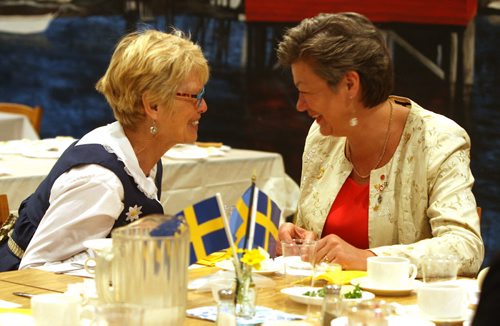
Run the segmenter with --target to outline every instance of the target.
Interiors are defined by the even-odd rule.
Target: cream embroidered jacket
[[[480,267],[484,256],[484,247],[480,233],[480,224],[474,196],[471,190],[474,180],[470,170],[470,140],[465,130],[448,118],[424,109],[411,100],[400,97],[390,97],[395,101],[410,108],[410,112],[399,144],[393,157],[386,165],[371,172],[369,194],[368,233],[370,250],[377,255],[386,255],[407,257],[418,266],[422,256],[429,254],[449,254],[457,256],[460,260],[459,275],[475,275]],[[297,224],[320,235],[332,204],[340,189],[352,170],[352,166],[345,156],[345,137],[322,136],[318,124],[313,123],[306,140],[304,153],[300,195],[298,207]]]

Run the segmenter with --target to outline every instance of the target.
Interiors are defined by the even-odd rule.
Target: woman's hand
[[[280,241],[289,241],[293,239],[315,240],[317,238],[315,233],[299,227],[292,223],[287,222],[281,225],[279,229],[278,237]],[[278,256],[282,254],[282,248],[279,242],[276,247],[276,253]]]
[[[335,234],[330,234],[319,240],[316,246],[316,262],[318,263],[322,261],[337,263],[341,265],[344,270],[366,270],[367,266],[366,259],[371,256],[376,256],[372,251],[357,248],[351,245]]]

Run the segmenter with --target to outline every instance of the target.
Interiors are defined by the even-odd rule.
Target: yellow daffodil
[[[245,250],[243,255],[240,261],[258,270],[260,270],[261,266],[261,262],[267,258],[265,256],[261,251],[262,248],[256,248],[258,249]]]

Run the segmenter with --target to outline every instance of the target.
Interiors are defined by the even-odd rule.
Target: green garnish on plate
[[[343,294],[343,298],[348,299],[357,299],[362,298],[362,291],[358,283],[352,290]],[[315,297],[323,297],[325,296],[325,292],[323,288],[320,289],[307,291],[303,293],[304,296]]]
[[[313,297],[323,297],[325,296],[325,292],[323,288],[321,288],[321,289],[309,291],[304,292],[303,295]]]
[[[349,299],[357,299],[362,298],[362,291],[359,285],[360,284],[356,284],[353,290],[344,294],[344,298]]]

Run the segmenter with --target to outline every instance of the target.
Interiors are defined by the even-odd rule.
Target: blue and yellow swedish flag
[[[263,248],[273,257],[275,256],[276,243],[278,238],[278,228],[281,211],[275,202],[270,199],[265,193],[252,184],[237,202],[236,206],[231,215],[230,222],[230,227],[234,236],[236,247],[245,248],[245,238],[248,240],[249,233],[254,232],[253,241],[250,247],[255,248],[259,246]],[[255,223],[248,226],[250,215],[250,204],[253,200],[252,197],[257,199],[256,203],[251,203],[256,206]],[[257,192],[257,196],[253,197],[254,192]]]
[[[191,239],[190,250],[190,265],[212,253],[229,247],[229,245],[225,231],[221,212],[218,205],[216,197],[214,196],[199,202],[186,208],[175,215],[184,215],[189,226]]]

